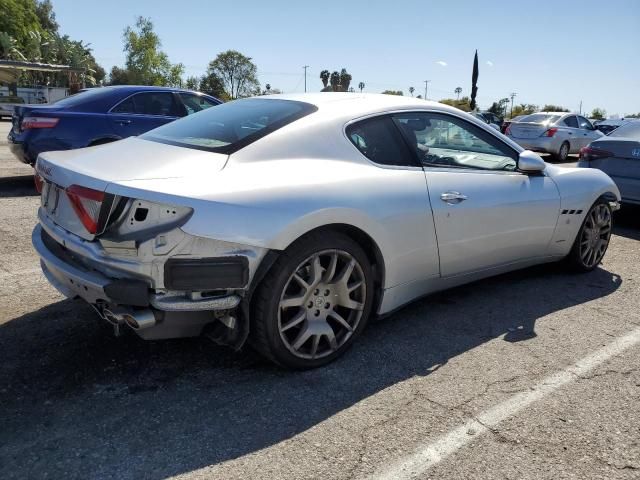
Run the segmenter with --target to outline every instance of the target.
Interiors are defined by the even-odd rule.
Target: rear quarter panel
[[[420,168],[408,169],[383,168],[369,164],[335,160],[291,158],[264,162],[230,164],[219,173],[208,178],[202,176],[179,179],[116,182],[107,188],[108,192],[191,207],[195,213],[183,228],[188,234],[282,251],[307,232],[331,224],[351,225],[367,233],[377,245],[385,261],[385,288],[439,274],[439,264],[435,233],[424,174]]]

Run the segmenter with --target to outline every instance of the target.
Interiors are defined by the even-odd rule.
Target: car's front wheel
[[[576,238],[568,259],[572,267],[580,271],[590,271],[596,268],[604,256],[608,247],[610,239],[612,227],[612,210],[605,198],[600,198],[590,209],[585,218]]]
[[[314,233],[303,237],[283,252],[263,280],[253,299],[251,343],[263,354],[280,365],[298,369],[313,368],[329,363],[344,353],[364,328],[371,309],[373,297],[373,281],[371,265],[363,249],[349,237],[338,233]]]

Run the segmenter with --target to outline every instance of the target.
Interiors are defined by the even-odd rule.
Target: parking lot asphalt
[[[610,248],[601,266],[590,274],[570,274],[559,264],[527,269],[427,297],[383,320],[375,321],[344,358],[320,370],[293,373],[276,368],[247,348],[237,354],[203,339],[145,342],[126,330],[120,338],[82,302],[65,299],[44,280],[30,242],[38,201],[28,167],[20,165],[7,151],[5,139],[10,124],[0,121],[0,413],[0,479],[50,478],[117,479],[349,479],[353,478],[520,479],[640,479],[640,224],[637,210],[625,208],[617,215]]]

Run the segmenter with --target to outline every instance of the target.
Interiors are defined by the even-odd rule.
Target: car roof
[[[85,90],[102,89],[116,91],[124,93],[125,92],[131,93],[141,91],[178,91],[194,93],[202,93],[200,92],[194,91],[181,88],[173,87],[158,86],[136,85],[111,85],[109,86],[94,87],[83,89]]]
[[[282,94],[254,97],[255,98],[274,100],[287,100],[303,102],[316,106],[319,111],[333,114],[337,116],[350,116],[354,118],[364,115],[396,110],[415,109],[422,109],[437,110],[460,114],[462,110],[437,102],[424,100],[419,98],[384,94],[338,92],[318,92],[316,93]]]

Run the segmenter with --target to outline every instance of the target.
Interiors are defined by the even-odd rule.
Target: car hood
[[[65,188],[73,183],[104,191],[109,183],[135,180],[174,179],[189,177],[208,177],[222,169],[228,159],[228,155],[168,145],[132,137],[127,139],[103,145],[74,150],[45,152],[38,157],[36,168],[42,176]]]

